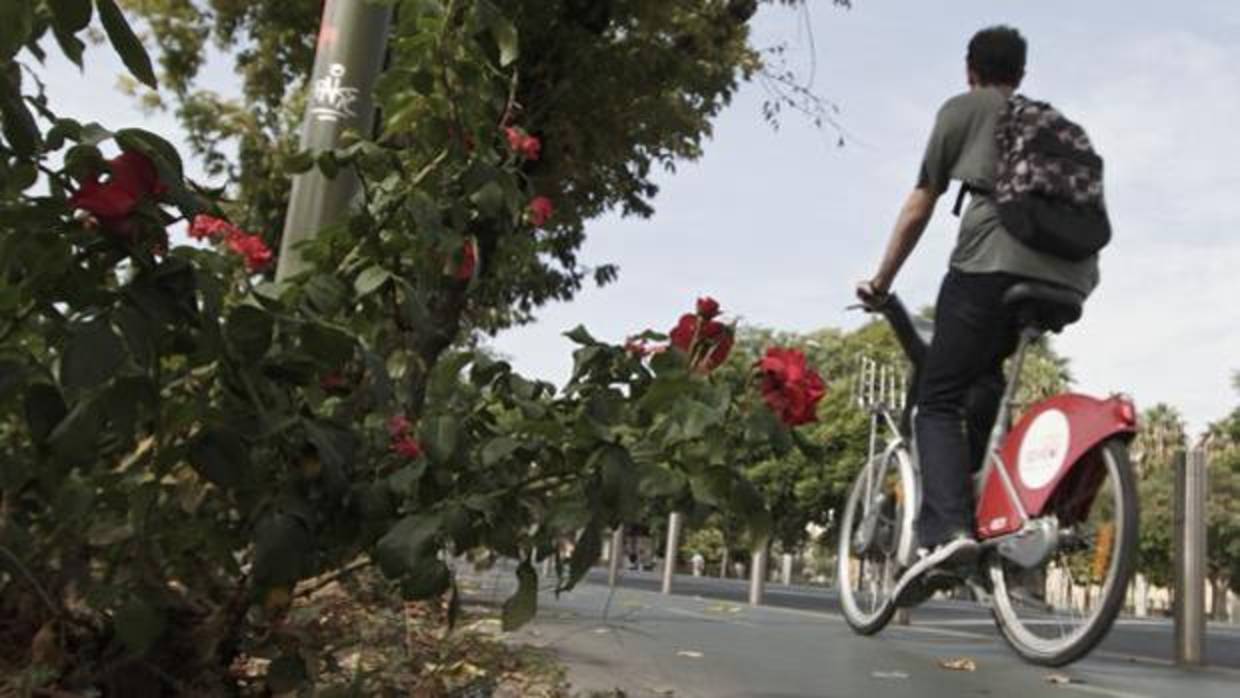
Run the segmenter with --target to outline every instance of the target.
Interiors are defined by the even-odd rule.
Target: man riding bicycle
[[[994,128],[1008,101],[1024,77],[1027,47],[1024,38],[1014,28],[998,26],[981,30],[969,41],[966,64],[969,90],[948,100],[939,111],[923,158],[917,183],[902,207],[876,275],[857,285],[857,295],[869,306],[881,305],[898,273],[922,235],[938,201],[953,179],[962,183],[956,213],[966,193],[970,197],[935,307],[935,332],[918,379],[914,433],[923,476],[922,505],[917,517],[918,559],[903,572],[894,591],[895,599],[907,598],[915,587],[925,591],[926,572],[965,565],[979,553],[973,526],[971,471],[982,464],[988,438],[1002,397],[1004,361],[1016,348],[1020,330],[1013,309],[1001,302],[1006,291],[1019,281],[1031,279],[1058,284],[1087,296],[1099,282],[1097,254],[1074,262],[1029,248],[1005,231],[992,197],[998,154]]]

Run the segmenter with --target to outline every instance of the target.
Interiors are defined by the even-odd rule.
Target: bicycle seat
[[[1084,298],[1082,294],[1066,287],[1044,282],[1028,281],[1015,284],[1003,296],[1003,303],[1016,309],[1019,322],[1024,327],[1031,327],[1044,332],[1060,332],[1063,327],[1076,321],[1081,317]]]

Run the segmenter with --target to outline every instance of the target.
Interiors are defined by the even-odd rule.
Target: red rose
[[[554,206],[552,202],[548,197],[542,196],[537,196],[530,201],[528,209],[529,221],[536,227],[541,227],[550,219],[554,212]]]
[[[217,240],[235,235],[243,234],[241,230],[225,220],[204,214],[198,214],[193,220],[188,231],[189,237],[200,240]]]
[[[457,280],[466,281],[472,279],[477,265],[478,256],[478,252],[476,244],[472,239],[467,239],[463,245],[461,261],[454,272],[454,276]]]
[[[716,368],[726,361],[734,345],[735,340],[732,329],[727,325],[713,320],[704,322],[697,314],[684,314],[669,334],[671,346],[675,347],[689,355],[691,366],[706,373]]]
[[[251,272],[257,272],[267,267],[272,261],[274,257],[273,253],[260,236],[246,234],[238,230],[235,234],[229,235],[225,241],[228,248],[244,258],[247,269]]]
[[[696,305],[697,314],[705,320],[710,320],[716,317],[720,314],[720,305],[716,300],[708,296],[704,297],[698,299]]]
[[[412,426],[410,420],[404,415],[397,414],[391,417],[387,423],[387,429],[390,436],[395,439],[408,434]]]
[[[131,234],[127,220],[146,198],[156,198],[165,192],[166,188],[159,180],[155,166],[145,155],[136,151],[126,151],[106,164],[111,175],[106,182],[100,182],[97,172],[91,179],[83,181],[79,189],[70,196],[69,205],[84,210],[96,217],[104,228],[116,233]]]
[[[403,457],[410,459],[416,459],[422,456],[423,450],[420,443],[416,440],[409,436],[405,435],[393,441],[391,446],[392,450]]]
[[[527,160],[531,161],[535,161],[539,160],[541,153],[541,141],[537,137],[531,136],[527,136],[523,141],[519,149],[520,154]]]
[[[686,314],[681,317],[676,326],[669,333],[670,342],[672,346],[689,354],[697,334],[698,324],[698,318],[692,314]]]
[[[321,389],[327,392],[340,392],[347,389],[348,383],[344,376],[338,371],[332,371],[320,377],[319,385]]]
[[[816,421],[816,406],[825,395],[825,385],[820,375],[807,364],[804,354],[794,349],[771,347],[758,363],[757,368],[762,374],[761,390],[764,400],[783,422],[789,426],[796,426]]]
[[[270,265],[274,257],[273,252],[260,236],[249,234],[225,220],[204,214],[200,214],[195,217],[190,226],[188,233],[191,238],[218,242],[222,241],[229,250],[244,258],[247,268],[251,272],[260,271]]]
[[[723,364],[727,359],[734,345],[734,336],[730,327],[716,321],[709,321],[703,329],[703,334],[711,344],[705,359],[705,370],[712,370]]]
[[[527,134],[521,129],[513,127],[506,127],[505,133],[510,149],[525,159],[531,161],[538,161],[541,151],[541,143],[538,138]]]
[[[646,341],[636,338],[631,338],[626,341],[625,350],[630,354],[637,358],[644,358],[651,354],[651,349]]]

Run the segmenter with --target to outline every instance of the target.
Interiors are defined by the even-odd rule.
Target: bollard
[[[910,612],[910,608],[899,608],[895,613],[893,622],[899,626],[909,626],[911,623]]]
[[[613,531],[610,546],[609,568],[608,575],[608,583],[609,587],[614,588],[618,581],[621,562],[623,555],[623,542],[624,528],[622,524]]]
[[[792,576],[794,557],[788,553],[783,553],[781,561],[781,583],[785,586],[791,586],[792,582]]]
[[[1177,456],[1176,466],[1174,534],[1175,544],[1175,589],[1174,602],[1175,636],[1175,656],[1177,664],[1198,666],[1203,663],[1205,639],[1205,600],[1206,486],[1207,482],[1206,455],[1203,449],[1195,448],[1186,455],[1182,452]]]
[[[763,600],[767,573],[769,551],[767,546],[763,545],[760,549],[753,552],[750,573],[749,603],[756,606],[762,604]]]
[[[665,551],[662,584],[661,590],[663,594],[672,594],[672,588],[682,523],[682,515],[676,511],[669,516],[668,525],[667,542]]]

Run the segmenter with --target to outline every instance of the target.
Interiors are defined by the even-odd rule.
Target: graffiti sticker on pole
[[[344,118],[352,118],[356,116],[353,106],[359,95],[359,89],[344,85],[346,67],[339,63],[334,63],[329,67],[327,75],[315,81],[310,112],[316,120],[334,122]]]

